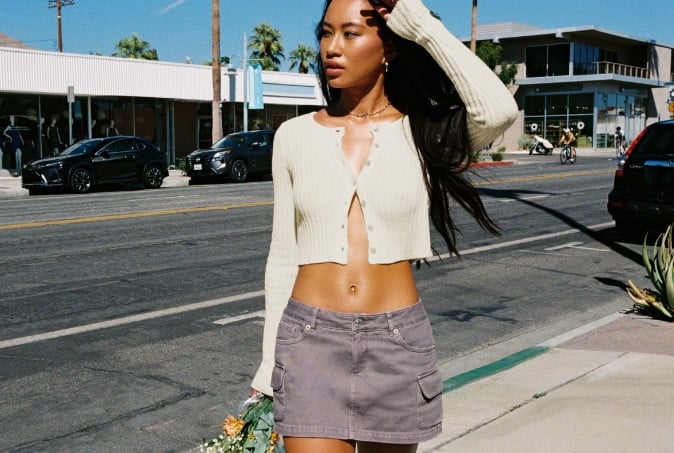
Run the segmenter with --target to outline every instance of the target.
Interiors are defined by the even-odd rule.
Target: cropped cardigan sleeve
[[[273,149],[272,166],[274,197],[273,219],[271,244],[265,271],[265,321],[263,335],[262,360],[252,383],[253,388],[267,395],[272,396],[271,377],[274,365],[274,356],[276,332],[283,311],[290,297],[298,269],[298,251],[295,230],[295,210],[293,198],[291,177],[287,160],[289,150],[284,148],[293,140],[285,139],[286,129],[282,125],[278,130],[275,136]]]
[[[424,48],[445,72],[454,85],[459,95],[465,104],[467,113],[467,126],[472,150],[478,150],[491,143],[508,128],[517,115],[518,107],[513,97],[505,86],[487,65],[467,48],[463,43],[447,30],[441,22],[432,16],[421,0],[399,0],[387,20],[387,26],[395,33],[401,37],[417,43]]]

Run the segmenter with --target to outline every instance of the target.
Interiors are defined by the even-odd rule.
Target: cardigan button
[[[372,225],[368,225],[367,227],[369,231],[373,231],[374,230],[374,226]]]
[[[365,163],[366,166],[370,166],[371,165],[371,161],[369,160],[368,159]]]
[[[370,248],[370,254],[374,254],[372,255],[376,254],[376,248],[372,247],[374,248]]]

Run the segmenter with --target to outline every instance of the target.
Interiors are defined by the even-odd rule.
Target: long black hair
[[[487,212],[476,189],[466,177],[467,163],[471,152],[466,123],[466,107],[449,78],[427,51],[417,44],[398,36],[390,31],[379,14],[375,13],[373,17],[378,21],[385,45],[392,45],[397,55],[389,64],[385,79],[385,92],[389,100],[399,111],[408,116],[413,137],[424,173],[430,201],[430,216],[433,224],[444,240],[450,253],[460,255],[456,245],[456,234],[458,228],[451,215],[450,197],[468,212],[482,228],[494,235],[499,235],[499,228]],[[341,90],[330,87],[324,71],[319,51],[316,66],[322,92],[330,106],[339,102]],[[322,17],[316,28],[316,36],[320,44],[325,15],[332,0],[326,0]]]

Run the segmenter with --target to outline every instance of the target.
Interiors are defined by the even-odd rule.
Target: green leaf
[[[652,304],[667,316],[671,318],[674,317],[674,307],[673,303],[674,299],[674,258],[673,256],[668,265],[665,277],[666,287],[665,295],[663,303],[659,304]]]

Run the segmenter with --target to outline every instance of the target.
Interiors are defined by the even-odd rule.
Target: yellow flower
[[[244,421],[231,415],[229,415],[225,421],[223,425],[223,430],[229,437],[233,437],[240,433],[244,426]]]
[[[270,438],[270,444],[273,445],[277,442],[278,438],[278,434],[276,432],[272,432]]]

